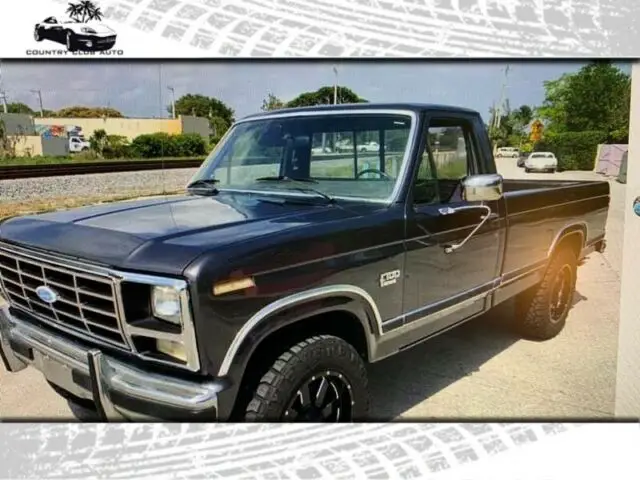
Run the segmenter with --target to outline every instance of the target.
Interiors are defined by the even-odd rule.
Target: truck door
[[[447,254],[446,247],[464,240],[481,221],[487,210],[473,209],[447,214],[447,208],[473,204],[462,199],[460,180],[469,174],[496,173],[486,135],[478,117],[452,114],[425,118],[419,163],[413,176],[413,187],[407,203],[406,270],[403,329],[413,326],[424,336],[429,335],[485,310],[485,297],[492,289],[499,275],[506,230],[504,204],[502,200],[488,204],[492,212],[489,219],[479,231],[474,234],[462,248]]]

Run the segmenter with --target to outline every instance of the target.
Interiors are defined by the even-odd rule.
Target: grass
[[[107,159],[87,156],[80,154],[67,157],[27,157],[5,158],[0,158],[0,166],[17,166],[40,165],[71,164],[77,164],[103,162],[127,162],[172,160],[204,160],[204,157],[183,157],[149,158],[127,158]]]
[[[84,206],[123,201],[146,197],[165,195],[174,195],[184,192],[184,189],[180,189],[163,192],[158,190],[148,189],[140,189],[131,191],[124,193],[72,198],[65,197],[46,199],[35,199],[16,202],[12,202],[0,203],[0,220],[11,217],[70,209]]]

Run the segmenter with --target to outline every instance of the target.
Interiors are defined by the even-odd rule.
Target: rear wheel
[[[518,327],[523,336],[534,339],[547,340],[556,336],[563,330],[574,297],[577,274],[577,256],[570,248],[563,248],[554,255],[541,282],[534,288],[521,294],[516,300],[517,305]]]
[[[253,422],[268,421],[312,422],[350,422],[356,420],[366,420],[369,408],[369,399],[367,373],[363,360],[356,350],[348,343],[340,338],[328,335],[322,335],[309,338],[298,343],[280,355],[260,381],[246,409],[245,420]]]

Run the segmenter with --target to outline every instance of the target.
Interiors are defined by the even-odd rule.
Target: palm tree
[[[74,20],[79,21],[79,17],[82,13],[82,9],[80,5],[79,4],[69,3],[66,12],[69,16],[70,18]]]
[[[95,20],[99,21],[102,20],[103,14],[100,8],[96,4],[89,0],[83,0],[76,3],[70,3],[66,11],[70,17],[82,23],[84,23],[90,20]]]

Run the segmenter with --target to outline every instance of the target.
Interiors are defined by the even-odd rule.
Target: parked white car
[[[358,150],[361,152],[377,152],[381,149],[379,143],[375,142],[369,142],[358,146]]]
[[[69,51],[75,51],[80,50],[87,51],[110,50],[115,44],[117,35],[116,32],[106,25],[97,21],[81,22],[71,18],[65,18],[59,19],[55,17],[48,17],[42,22],[35,25],[34,34],[34,40],[39,41],[46,39],[65,44]]]
[[[82,137],[76,136],[70,136],[69,139],[69,151],[73,153],[77,153],[83,151],[89,150],[91,144]]]
[[[329,154],[331,153],[331,149],[330,148],[326,146],[325,147],[319,146],[321,147],[315,147],[311,149],[311,153],[315,155],[322,154]]]
[[[555,155],[550,152],[533,152],[525,161],[525,172],[539,171],[556,173],[558,166],[558,161]]]
[[[520,155],[520,150],[514,147],[502,147],[497,149],[496,156],[498,158],[518,158]]]

